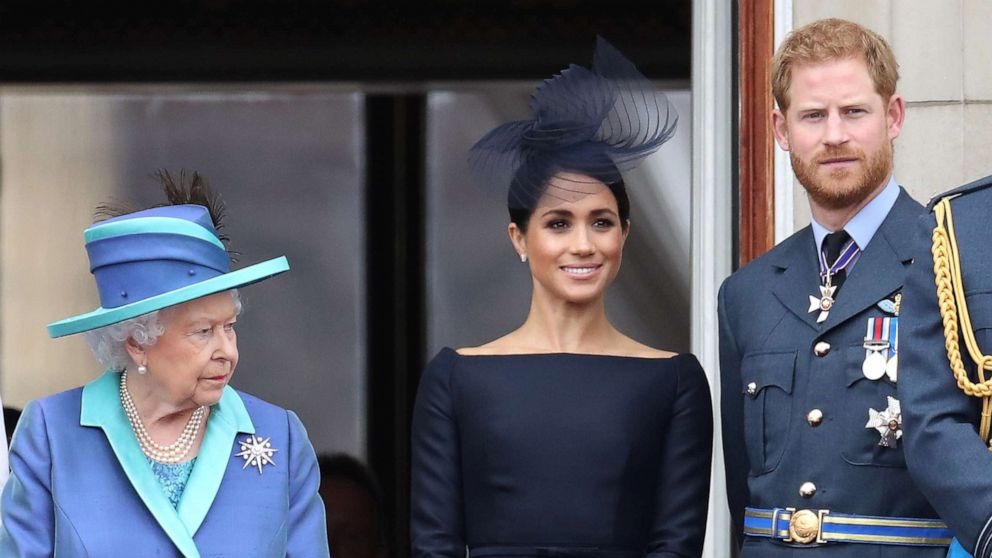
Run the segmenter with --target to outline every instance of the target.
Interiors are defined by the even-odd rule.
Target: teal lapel
[[[80,425],[98,427],[104,431],[109,443],[131,484],[147,508],[161,527],[186,558],[199,558],[199,553],[191,535],[172,506],[154,475],[131,429],[120,402],[118,389],[119,374],[107,370],[100,378],[84,386],[82,394]]]
[[[211,408],[203,441],[196,461],[176,512],[158,482],[136,440],[121,406],[118,393],[119,375],[109,371],[83,388],[80,425],[101,428],[132,486],[160,526],[186,558],[199,558],[199,553],[192,538],[201,525],[217,494],[230,458],[236,435],[240,432],[255,434],[254,426],[240,397],[232,388],[226,386],[220,401]]]
[[[189,534],[195,534],[205,518],[216,496],[231,458],[237,433],[255,434],[254,426],[240,397],[235,390],[227,385],[219,402],[211,408],[204,439],[201,445],[197,459],[179,503],[178,513]]]

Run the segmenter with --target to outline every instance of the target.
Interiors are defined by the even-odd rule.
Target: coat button
[[[750,382],[747,386],[747,394],[751,396],[755,395],[757,391],[757,384],[754,382]]]
[[[817,489],[815,485],[811,482],[807,481],[802,484],[799,489],[799,493],[801,497],[806,498],[811,498],[815,494]]]
[[[816,343],[814,347],[814,354],[819,357],[827,356],[831,349],[831,345],[827,342],[821,341]]]
[[[823,418],[823,414],[821,410],[817,409],[813,409],[807,413],[806,419],[809,425],[813,427],[819,426],[822,422]]]

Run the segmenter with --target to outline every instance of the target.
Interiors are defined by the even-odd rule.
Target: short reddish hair
[[[772,60],[771,79],[773,95],[780,109],[786,112],[790,101],[788,94],[791,84],[793,66],[818,63],[851,58],[859,58],[865,61],[876,91],[886,103],[894,93],[898,77],[898,65],[889,44],[878,34],[858,24],[840,19],[824,19],[810,23],[791,32],[779,47]]]

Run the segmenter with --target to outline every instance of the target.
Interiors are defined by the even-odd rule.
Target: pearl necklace
[[[127,371],[122,371],[119,388],[122,406],[143,453],[148,457],[160,463],[173,464],[182,462],[190,451],[197,436],[207,408],[203,406],[198,407],[192,414],[176,442],[169,445],[163,445],[156,442],[152,439],[145,426],[127,389]]]

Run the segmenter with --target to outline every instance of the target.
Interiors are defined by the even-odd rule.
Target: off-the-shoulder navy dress
[[[412,437],[412,491],[411,536],[414,557],[466,557],[492,557],[699,557],[703,545],[711,464],[712,413],[707,380],[697,360],[689,353],[666,359],[574,354],[541,354],[464,356],[446,347],[430,362],[421,380],[415,407]]]

